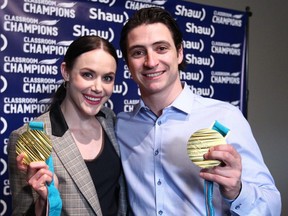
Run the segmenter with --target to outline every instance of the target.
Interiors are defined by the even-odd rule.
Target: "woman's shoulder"
[[[100,111],[100,116],[102,114],[103,116],[103,113],[106,118],[112,118],[110,117],[114,118],[116,116],[113,110],[107,107],[103,106]]]

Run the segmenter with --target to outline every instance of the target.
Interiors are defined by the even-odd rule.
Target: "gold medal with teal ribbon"
[[[211,168],[220,165],[222,161],[216,160],[208,160],[204,159],[203,155],[208,152],[211,147],[218,145],[227,144],[225,139],[229,133],[230,130],[221,124],[216,120],[213,125],[209,128],[201,129],[193,133],[190,137],[188,141],[187,148],[187,153],[191,161],[195,164],[201,168]],[[205,180],[204,185],[205,202],[206,214],[208,216],[214,216],[215,214],[213,203],[213,182]]]
[[[19,137],[16,143],[16,153],[19,154],[25,152],[24,163],[28,165],[34,161],[45,161],[48,166],[50,171],[54,174],[54,169],[52,156],[51,151],[52,153],[52,144],[49,136],[45,132],[45,126],[43,122],[32,122],[34,121],[28,123],[28,130],[21,135]],[[59,192],[54,183],[54,177],[50,184],[46,184],[48,191],[49,212],[48,215],[51,216],[60,216],[62,209],[62,200]]]

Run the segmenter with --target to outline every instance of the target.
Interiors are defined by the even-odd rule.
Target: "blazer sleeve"
[[[12,196],[12,215],[34,215],[34,204],[38,196],[37,195],[28,184],[26,180],[26,174],[25,174],[18,170],[16,162],[16,142],[20,134],[24,132],[26,127],[24,126],[14,131],[10,134],[7,149],[8,147],[8,168],[10,185]]]

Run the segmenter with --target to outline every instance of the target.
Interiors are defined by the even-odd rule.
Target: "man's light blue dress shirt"
[[[249,125],[239,109],[227,103],[193,94],[186,83],[182,92],[171,105],[164,109],[162,114],[159,118],[145,106],[142,100],[134,108],[133,112],[127,113],[123,112],[119,114],[116,126],[116,132],[120,146],[121,158],[127,183],[129,200],[134,215],[141,216],[160,216],[164,215],[171,216],[197,216],[206,214],[203,187],[204,180],[199,177],[199,168],[191,162],[187,154],[187,143],[192,133],[203,128],[209,128],[216,120],[231,130],[226,142],[233,145],[242,156],[242,190],[237,199],[230,203],[221,196],[218,185],[214,183],[214,191],[213,202],[216,216],[232,215],[253,215],[257,216],[280,215],[281,205],[280,193],[274,185],[274,181],[264,162],[258,146],[253,136]]]

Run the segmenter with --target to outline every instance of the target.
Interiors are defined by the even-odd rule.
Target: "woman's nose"
[[[102,87],[102,83],[101,79],[95,79],[92,84],[92,90],[98,93],[101,92],[102,92],[103,88]]]

